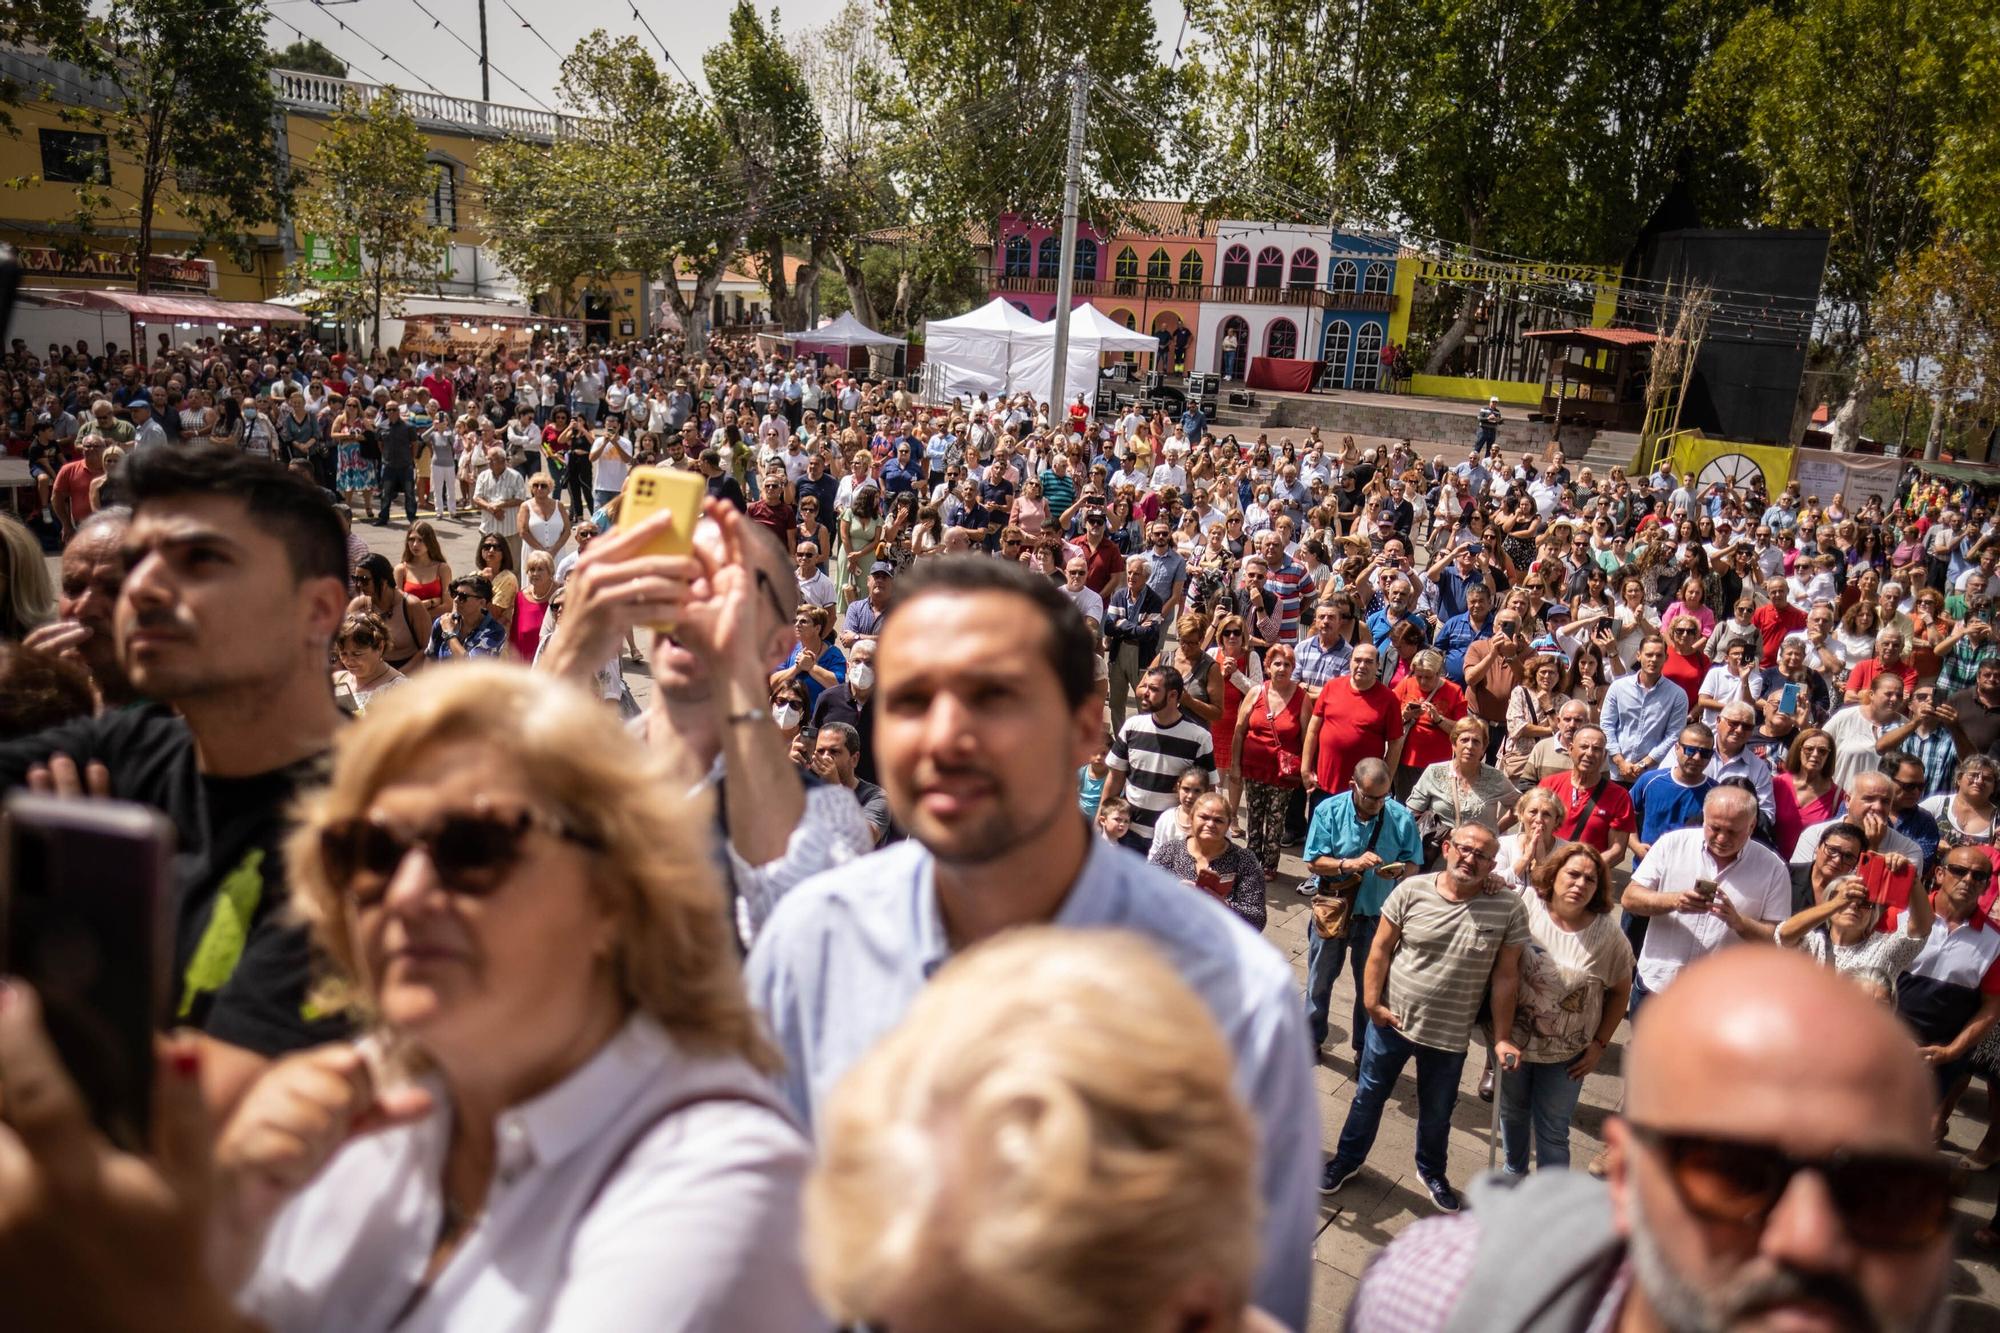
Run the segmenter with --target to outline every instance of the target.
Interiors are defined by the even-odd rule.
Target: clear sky
[[[479,0],[269,0],[271,20],[267,27],[273,47],[283,47],[302,35],[317,38],[350,64],[350,77],[422,90],[427,82],[449,95],[479,97]],[[493,102],[536,106],[510,78],[552,107],[558,107],[552,87],[558,52],[567,53],[579,39],[600,26],[615,35],[632,33],[657,52],[661,42],[694,81],[703,82],[700,54],[724,39],[732,0],[486,0]],[[842,0],[793,0],[778,7],[783,31],[793,36],[830,21],[842,7]],[[1180,0],[1151,0],[1162,50],[1170,52],[1184,14]],[[410,68],[403,70],[369,46],[371,42]],[[652,29],[651,36],[634,15],[634,6]]]

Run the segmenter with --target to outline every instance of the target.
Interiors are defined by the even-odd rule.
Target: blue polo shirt
[[[1411,811],[1390,797],[1374,820],[1358,820],[1351,790],[1322,801],[1314,811],[1304,844],[1303,858],[1309,865],[1318,857],[1354,857],[1364,854],[1378,822],[1386,820],[1372,848],[1385,864],[1401,861],[1422,865],[1422,841]],[[1364,872],[1353,910],[1358,915],[1378,916],[1395,883],[1370,872]]]
[[[1445,656],[1445,673],[1455,684],[1464,685],[1464,659],[1469,646],[1480,639],[1491,637],[1493,616],[1490,611],[1483,624],[1475,624],[1468,613],[1458,614],[1443,624],[1434,646]]]

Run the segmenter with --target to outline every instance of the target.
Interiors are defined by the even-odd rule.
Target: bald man
[[[1697,962],[1657,1001],[1630,1050],[1627,1111],[1606,1123],[1611,1155],[1607,1185],[1580,1173],[1544,1172],[1513,1182],[1491,1175],[1473,1185],[1471,1212],[1417,1223],[1404,1231],[1367,1271],[1348,1319],[1353,1333],[1583,1333],[1587,1328],[1712,1333],[1780,1327],[1890,1333],[1941,1328],[1951,1254],[1949,1168],[1930,1145],[1931,1080],[1908,1033],[1893,1014],[1839,974],[1777,949],[1740,949]]]

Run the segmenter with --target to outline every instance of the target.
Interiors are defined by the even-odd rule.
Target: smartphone
[[[155,1036],[164,1020],[170,962],[167,922],[173,827],[157,810],[130,802],[62,799],[17,792],[0,807],[0,967],[32,984],[41,998],[48,1033],[102,1132],[122,1149],[139,1150],[149,1147]]]
[[[1695,891],[1705,899],[1712,902],[1719,892],[1719,886],[1716,881],[1704,879],[1696,880]]]
[[[1384,864],[1376,868],[1375,872],[1380,878],[1391,879],[1398,878],[1406,873],[1412,868],[1411,863],[1397,861]]]
[[[1864,851],[1857,864],[1855,873],[1862,878],[1869,902],[1881,905],[1886,909],[1877,920],[1877,932],[1889,933],[1897,929],[1898,914],[1907,908],[1915,883],[1915,867],[1908,866],[1893,874],[1888,868],[1885,857],[1876,852]]]
[[[632,468],[622,489],[618,520],[620,526],[635,525],[663,509],[671,510],[673,518],[670,528],[645,553],[657,555],[686,555],[692,550],[694,534],[706,496],[706,479],[699,473],[650,466]]]

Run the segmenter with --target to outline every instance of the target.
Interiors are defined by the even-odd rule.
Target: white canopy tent
[[[983,391],[996,397],[1030,388],[1020,373],[1020,362],[1039,345],[1045,351],[1052,341],[1052,326],[1039,323],[1002,298],[954,319],[925,321],[925,365],[935,368],[940,393],[954,397]]]
[[[839,317],[816,329],[786,333],[786,338],[802,344],[838,347],[894,347],[902,345],[902,339],[870,329],[859,321],[851,312],[844,312]]]
[[[1096,389],[1102,355],[1109,353],[1140,352],[1157,353],[1157,339],[1125,328],[1088,303],[1073,308],[1069,317],[1065,380],[1067,398],[1083,393],[1087,402]],[[1018,372],[1012,392],[1027,391],[1039,402],[1046,402],[1051,389],[1054,360],[1054,320],[1041,327],[1047,331],[1045,342],[1026,353],[1015,365]]]

